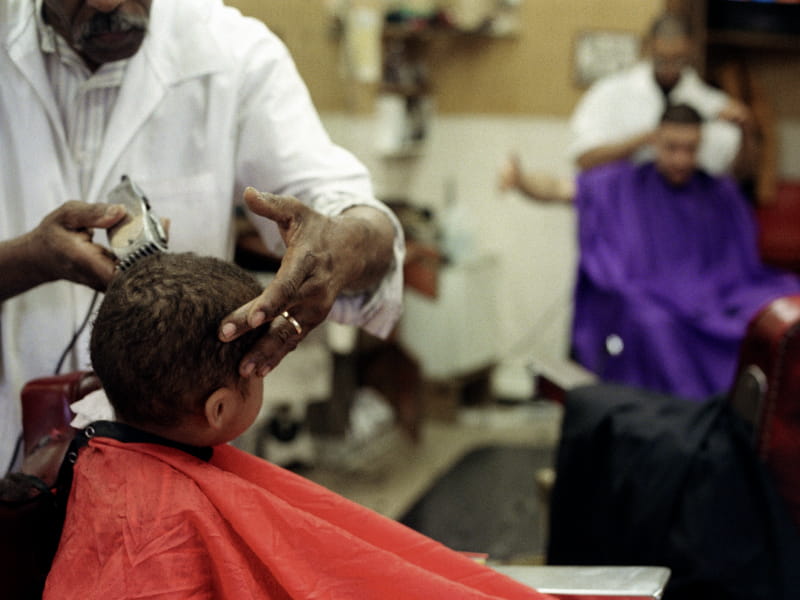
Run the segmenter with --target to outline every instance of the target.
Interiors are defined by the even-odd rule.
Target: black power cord
[[[60,374],[61,369],[66,358],[69,353],[74,347],[77,340],[85,329],[90,319],[99,295],[99,291],[95,291],[86,314],[81,324],[74,334],[67,346],[62,353],[55,368],[54,375]]]

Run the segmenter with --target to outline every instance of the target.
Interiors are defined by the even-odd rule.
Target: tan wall
[[[494,39],[476,36],[435,40],[429,45],[428,54],[438,113],[442,114],[467,113],[569,115],[582,90],[573,84],[571,65],[573,40],[578,32],[589,29],[604,29],[642,32],[654,15],[662,9],[662,0],[522,0],[520,33],[512,39]],[[345,84],[340,76],[338,57],[339,44],[333,35],[323,0],[226,0],[229,4],[266,22],[288,45],[319,109],[323,111],[347,110],[355,103],[353,87]]]
[[[573,83],[572,59],[575,35],[584,30],[603,29],[641,33],[655,14],[660,11],[662,2],[634,0],[522,0],[521,27],[517,38],[494,40],[482,38],[462,40],[453,44],[453,52],[436,56],[431,66],[437,93],[437,105],[442,113],[494,113],[568,115],[583,90]]]
[[[330,18],[322,0],[225,0],[226,4],[239,8],[244,14],[261,19],[287,44],[319,110],[324,111],[346,110],[347,88],[340,74],[338,57],[339,45],[332,33]]]

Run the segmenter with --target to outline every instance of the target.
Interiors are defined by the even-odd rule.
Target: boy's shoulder
[[[81,453],[75,466],[76,480],[69,502],[89,500],[95,505],[106,506],[116,512],[123,506],[127,517],[148,520],[148,515],[156,513],[161,520],[172,515],[185,514],[186,509],[202,511],[211,505],[193,478],[187,474],[191,469],[182,469],[180,465],[185,464],[192,469],[202,467],[200,460],[179,450],[152,444],[124,443],[113,439],[95,438]]]
[[[110,439],[96,438],[82,451],[75,465],[74,481],[68,502],[67,514],[62,541],[74,536],[81,540],[78,545],[85,543],[85,531],[93,531],[97,534],[94,538],[99,556],[112,556],[124,546],[126,551],[135,555],[156,541],[177,538],[200,543],[201,529],[208,531],[226,527],[211,502],[196,481],[180,468],[183,461],[196,468],[197,459],[178,450],[149,444],[127,444]],[[168,461],[159,459],[160,452],[169,457]]]
[[[95,437],[81,452],[75,466],[73,487],[70,494],[61,542],[48,578],[48,591],[44,598],[66,598],[61,593],[65,588],[71,591],[69,598],[151,597],[156,592],[162,595],[178,583],[151,574],[191,574],[191,581],[181,581],[198,593],[198,597],[210,597],[212,587],[210,562],[204,540],[211,528],[217,530],[225,525],[199,487],[185,473],[145,451],[150,444],[127,444]]]

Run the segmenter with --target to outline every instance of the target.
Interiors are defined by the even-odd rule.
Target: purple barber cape
[[[652,163],[637,165],[621,161],[580,174],[576,198],[580,252],[572,333],[572,348],[576,360],[606,380],[699,400],[727,390],[733,382],[739,347],[749,321],[767,302],[781,296],[800,292],[800,278],[763,265],[758,254],[756,225],[749,206],[733,181],[697,172],[685,186],[673,187],[659,174]],[[616,334],[623,341],[623,351],[613,356],[606,348],[608,338]]]

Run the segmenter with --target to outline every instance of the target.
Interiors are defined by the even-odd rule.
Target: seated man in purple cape
[[[576,182],[523,173],[516,158],[510,161],[501,174],[501,188],[516,189],[534,199],[545,201],[574,201],[578,211],[579,260],[571,341],[574,358],[603,379],[694,399],[703,399],[726,390],[732,384],[740,343],[749,320],[769,301],[784,295],[800,292],[800,278],[763,265],[758,254],[757,232],[751,209],[732,179],[711,176],[697,168],[696,155],[700,140],[702,117],[688,105],[671,105],[665,110],[655,137],[656,160],[638,165],[627,161],[615,162],[581,173]]]

